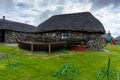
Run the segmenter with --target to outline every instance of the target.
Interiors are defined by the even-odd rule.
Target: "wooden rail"
[[[35,50],[46,50],[50,53],[56,49],[59,49],[66,48],[66,42],[38,42],[26,41],[22,41],[18,40],[18,46],[23,49],[27,49],[32,51],[33,52]]]

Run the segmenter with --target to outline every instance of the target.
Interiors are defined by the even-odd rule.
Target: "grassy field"
[[[118,71],[120,75],[120,46],[107,46],[107,47],[110,51],[111,52],[107,53],[103,51],[86,51],[82,52],[72,51],[67,51],[61,52],[63,51],[51,53],[49,56],[46,52],[34,52],[32,53],[28,51],[22,50],[21,50],[16,46],[7,46],[3,44],[0,44],[0,53],[5,53],[17,55],[12,58],[11,57],[11,61],[16,60],[20,57],[17,56],[21,56],[21,65],[14,67],[8,67],[6,66],[8,63],[6,59],[4,59],[0,60],[0,80],[65,80],[65,79],[61,77],[63,76],[59,77],[55,77],[53,76],[54,72],[56,72],[59,68],[68,63],[74,64],[78,69],[78,72],[75,78],[75,80],[96,80],[96,78],[98,71],[101,68],[99,67],[107,66],[108,60],[108,58],[111,58],[111,66],[118,70]]]

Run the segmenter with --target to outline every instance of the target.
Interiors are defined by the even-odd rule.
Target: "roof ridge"
[[[59,14],[51,16],[51,17],[56,16],[61,16],[68,15],[72,15],[83,14],[83,15],[87,14],[91,15],[91,12],[86,12],[88,11],[84,12],[81,12],[71,13]]]
[[[13,21],[12,20],[8,20],[4,19],[6,20],[0,19],[0,21],[6,21],[14,23],[27,25],[35,27],[36,26],[32,25],[26,23]]]

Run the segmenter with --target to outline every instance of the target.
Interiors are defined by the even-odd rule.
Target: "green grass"
[[[61,77],[54,77],[53,74],[61,67],[67,63],[71,63],[75,65],[78,69],[78,72],[76,76],[75,80],[96,80],[96,77],[99,69],[104,66],[107,66],[108,60],[108,58],[111,58],[111,66],[115,68],[120,74],[120,46],[107,46],[107,47],[110,51],[111,52],[107,53],[103,51],[86,51],[82,52],[72,51],[56,52],[52,53],[49,55],[45,52],[34,52],[32,53],[29,51],[19,49],[17,46],[7,46],[3,44],[0,44],[0,53],[5,53],[12,54],[16,55],[16,59],[15,56],[12,58],[11,57],[11,61],[17,60],[19,57],[17,56],[22,56],[22,64],[18,66],[14,67],[8,67],[6,66],[8,63],[6,59],[0,60],[0,80],[65,80]]]

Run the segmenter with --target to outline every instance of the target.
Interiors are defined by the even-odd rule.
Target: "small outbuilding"
[[[116,45],[120,45],[120,36],[119,36],[115,38],[116,42]]]
[[[5,19],[5,16],[3,16],[3,19],[0,19],[0,42],[5,43],[17,43],[18,38],[19,39],[23,39],[27,36],[29,36],[33,34],[33,30],[36,28],[34,26],[22,23],[12,21],[8,20]]]

